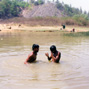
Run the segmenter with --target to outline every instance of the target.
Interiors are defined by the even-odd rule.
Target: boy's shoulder
[[[59,56],[61,53],[59,50],[58,52]]]
[[[28,55],[31,56],[33,55],[33,52],[32,52]]]
[[[57,52],[62,53],[60,51]]]

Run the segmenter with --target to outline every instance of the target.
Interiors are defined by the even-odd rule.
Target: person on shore
[[[75,29],[73,27],[72,32],[75,32]]]
[[[70,32],[75,32],[75,31],[74,27]]]
[[[45,53],[45,54],[50,62],[51,58],[52,60],[52,62],[59,63],[61,57],[61,53],[58,51],[57,50],[55,45],[53,45],[50,47],[51,55],[50,57],[48,53]]]
[[[33,44],[32,48],[33,52],[29,54],[29,55],[25,62],[24,63],[24,64],[31,63],[35,62],[37,57],[37,54],[39,50],[39,45],[37,44]]]

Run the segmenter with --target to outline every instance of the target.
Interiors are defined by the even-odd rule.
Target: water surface
[[[20,33],[14,32],[14,33],[0,34],[0,88],[3,89],[80,89],[78,88],[85,89],[89,89],[89,37],[87,36],[80,36],[76,37],[68,36],[63,36],[61,32],[29,32],[26,31],[22,32],[18,32]],[[62,57],[60,62],[59,64],[48,62],[48,61],[44,54],[46,53],[44,52],[48,52],[50,53],[49,47],[54,44],[55,45],[56,45],[58,50],[62,53]],[[24,65],[24,62],[28,55],[32,50],[31,49],[32,44],[33,44],[36,43],[40,45],[40,52],[38,53],[37,62],[32,64],[27,65]]]

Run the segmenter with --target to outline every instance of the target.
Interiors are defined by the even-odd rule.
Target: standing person
[[[50,47],[51,55],[50,57],[48,53],[45,53],[45,54],[50,62],[51,58],[53,62],[58,63],[59,63],[61,57],[61,53],[58,51],[57,50],[55,45],[53,45]]]
[[[35,44],[33,44],[32,48],[33,52],[30,53],[28,57],[24,63],[24,64],[31,63],[35,62],[37,57],[37,54],[39,50],[39,45]]]

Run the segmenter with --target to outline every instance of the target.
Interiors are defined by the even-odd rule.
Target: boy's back
[[[27,62],[30,63],[34,62],[36,60],[36,56],[38,55],[36,55],[32,52],[33,53],[29,54]]]
[[[35,61],[36,61],[37,53],[39,50],[39,45],[35,44],[33,44],[32,48],[33,52],[31,53],[30,53],[28,57],[24,63],[24,64],[31,63]]]

